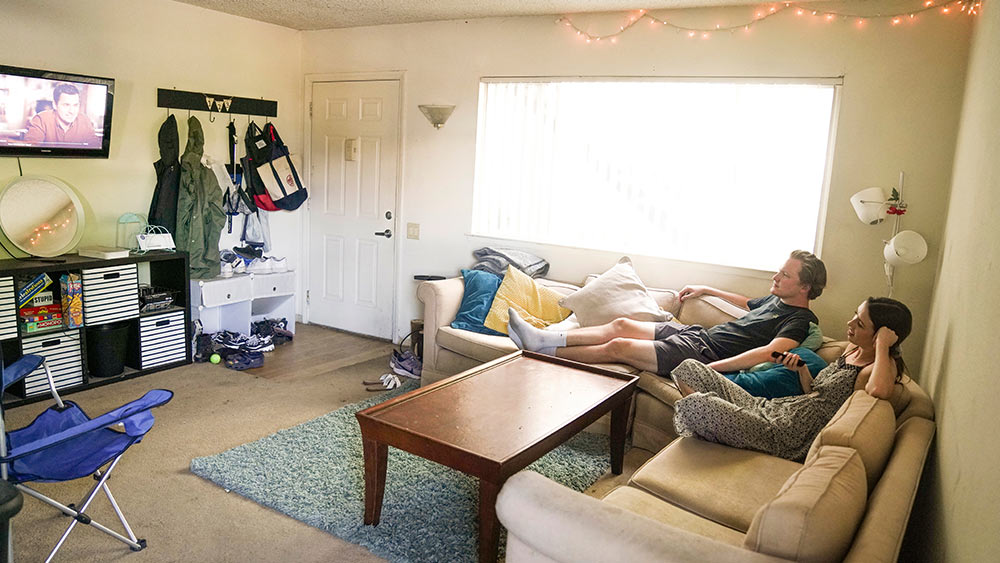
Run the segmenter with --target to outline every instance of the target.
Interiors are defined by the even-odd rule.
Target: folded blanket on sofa
[[[544,259],[530,253],[516,249],[484,247],[472,252],[477,261],[470,269],[483,270],[501,276],[506,272],[508,266],[513,266],[533,278],[545,276],[549,269],[549,263]]]

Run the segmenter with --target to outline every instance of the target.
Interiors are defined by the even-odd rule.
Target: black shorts
[[[706,363],[710,363],[719,359],[715,353],[705,344],[706,332],[700,325],[687,325],[674,321],[655,323],[654,346],[657,362],[657,374],[664,377],[670,377],[670,372],[686,359],[693,359]]]

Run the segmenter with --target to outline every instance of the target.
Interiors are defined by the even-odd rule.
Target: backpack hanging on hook
[[[261,129],[254,121],[249,121],[244,138],[246,154],[241,160],[246,191],[252,198],[258,208],[267,211],[278,211],[279,209],[272,200],[257,171],[257,167],[260,162],[267,162],[263,159],[269,158],[268,146]]]
[[[272,123],[266,123],[263,132],[252,121],[247,133],[247,154],[251,157],[253,166],[249,171],[244,167],[245,174],[254,181],[254,198],[260,207],[258,194],[269,196],[272,204],[278,209],[291,211],[297,209],[308,197],[306,188],[302,184],[289,155],[289,151]],[[255,130],[251,138],[251,130]]]

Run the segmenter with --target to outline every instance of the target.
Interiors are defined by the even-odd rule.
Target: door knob
[[[375,232],[374,234],[377,236],[382,236],[388,239],[392,237],[392,233],[390,229],[388,229],[388,228],[381,232]]]

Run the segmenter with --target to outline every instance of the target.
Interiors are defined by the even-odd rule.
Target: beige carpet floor
[[[55,561],[199,562],[203,561],[362,562],[383,561],[362,547],[349,543],[225,490],[192,474],[188,469],[191,458],[214,454],[312,419],[346,404],[372,396],[360,382],[383,374],[392,344],[315,326],[299,325],[295,341],[267,355],[265,367],[240,373],[213,364],[195,364],[68,395],[93,417],[138,397],[151,388],[167,388],[176,393],[171,403],[154,411],[157,423],[140,445],[133,446],[118,465],[109,483],[137,537],[148,539],[148,549],[134,554],[123,544],[90,527],[78,525],[56,557]],[[56,510],[28,497],[21,512],[13,520],[16,561],[42,561],[70,521]],[[69,483],[38,484],[35,488],[64,503],[79,502],[93,481],[81,480]],[[635,448],[626,454],[624,475],[603,477],[587,492],[599,496],[622,481],[651,455]],[[52,403],[44,402],[11,409],[5,417],[11,429],[25,425]],[[106,498],[100,493],[88,511],[98,521],[118,531],[120,526]],[[382,525],[406,525],[383,521]]]

